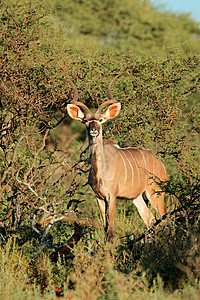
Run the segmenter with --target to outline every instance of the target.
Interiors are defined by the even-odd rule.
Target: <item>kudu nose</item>
[[[91,128],[90,131],[90,135],[93,137],[97,137],[99,132],[98,131],[97,129],[93,128]]]

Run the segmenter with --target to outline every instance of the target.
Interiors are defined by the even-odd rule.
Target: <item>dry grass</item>
[[[160,225],[153,232],[146,235],[144,239],[136,243],[130,238],[122,241],[116,236],[112,243],[105,243],[103,231],[97,231],[91,236],[85,235],[75,247],[73,251],[74,259],[69,259],[64,263],[60,258],[56,264],[49,260],[49,253],[43,253],[33,259],[27,257],[25,253],[10,242],[1,248],[1,265],[0,275],[1,299],[49,299],[55,299],[55,295],[64,295],[64,299],[169,299],[198,299],[200,295],[199,276],[200,278],[200,263],[199,248],[200,248],[198,219],[192,223],[185,219],[185,223],[179,219],[175,218],[170,220],[164,226]],[[127,218],[124,216],[124,226],[127,226]],[[123,218],[118,218],[121,225],[123,222]]]

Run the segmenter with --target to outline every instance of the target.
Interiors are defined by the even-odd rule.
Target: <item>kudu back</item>
[[[85,124],[89,142],[90,161],[91,165],[88,181],[97,196],[97,202],[102,216],[104,229],[108,239],[112,238],[114,234],[114,225],[116,202],[116,198],[131,199],[137,208],[140,215],[147,227],[150,228],[154,221],[154,217],[147,205],[149,201],[157,212],[159,216],[163,216],[166,212],[164,200],[164,192],[161,191],[158,182],[167,180],[167,175],[165,166],[150,150],[139,148],[121,148],[115,144],[110,142],[103,142],[102,133],[102,124],[108,120],[117,117],[121,108],[121,104],[112,97],[111,90],[111,86],[115,79],[121,75],[118,75],[111,80],[107,90],[108,100],[100,105],[96,113],[92,113],[86,105],[78,101],[78,92],[76,86],[70,81],[68,82],[72,85],[74,92],[74,97],[70,104],[66,105],[69,116],[73,119],[78,120]]]

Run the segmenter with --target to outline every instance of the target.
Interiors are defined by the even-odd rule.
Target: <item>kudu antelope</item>
[[[73,88],[74,92],[74,97],[70,104],[66,105],[69,116],[73,119],[78,120],[85,124],[89,141],[89,149],[91,166],[89,176],[89,182],[96,195],[98,204],[103,220],[104,229],[109,240],[114,234],[114,222],[115,216],[116,198],[131,199],[137,208],[140,215],[147,227],[150,228],[154,220],[153,215],[147,205],[149,201],[161,217],[166,213],[164,201],[164,194],[160,189],[157,183],[159,180],[164,182],[167,178],[165,166],[150,150],[139,148],[121,148],[113,143],[109,142],[103,142],[102,133],[102,124],[108,120],[117,117],[121,108],[121,104],[114,99],[111,93],[111,86],[113,81],[121,75],[117,75],[110,83],[107,90],[108,100],[100,105],[96,113],[92,113],[86,105],[78,101],[78,92],[76,87],[73,83],[69,81]],[[103,110],[109,105],[106,111]]]

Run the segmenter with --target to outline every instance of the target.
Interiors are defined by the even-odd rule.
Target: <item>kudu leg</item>
[[[135,205],[140,215],[147,227],[148,228],[150,228],[154,221],[154,217],[150,210],[147,206],[141,194],[140,196],[139,196],[135,199],[133,201],[134,205]]]
[[[97,201],[100,211],[103,221],[104,230],[106,230],[106,207],[105,200],[104,200],[97,198]]]
[[[107,213],[108,229],[106,233],[107,235],[108,240],[112,239],[114,235],[114,226],[115,218],[116,202],[116,197],[109,195],[108,204]]]
[[[114,226],[115,214],[115,210],[116,198],[114,197],[110,197],[110,199],[106,200],[98,199],[97,197],[97,201],[101,214],[103,220],[103,224],[107,239],[110,240],[114,235]]]

